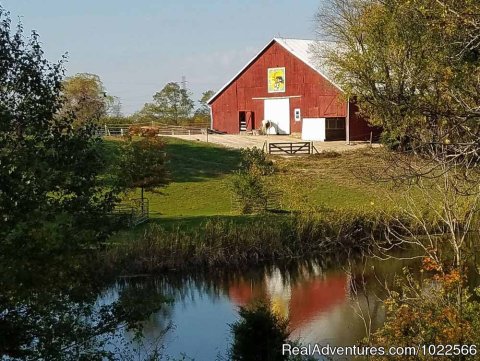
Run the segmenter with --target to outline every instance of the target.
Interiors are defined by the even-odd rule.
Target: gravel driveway
[[[238,135],[216,134],[208,134],[208,142],[225,146],[231,148],[249,148],[254,147],[262,148],[266,142],[301,142],[302,140],[298,137],[283,135]],[[340,152],[367,147],[370,145],[364,142],[353,142],[349,145],[344,141],[338,141],[318,142],[313,142],[315,147],[319,152],[326,151],[336,151]],[[203,134],[199,135],[176,135],[172,137],[188,140],[207,141],[207,136]],[[378,146],[376,143],[374,146]]]

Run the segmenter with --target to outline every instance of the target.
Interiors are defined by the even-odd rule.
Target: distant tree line
[[[198,101],[199,105],[195,110],[195,103],[192,99],[192,95],[188,90],[181,87],[178,83],[170,82],[164,86],[162,90],[154,94],[152,102],[145,104],[143,108],[131,117],[138,122],[149,122],[154,121],[177,125],[184,123],[204,123],[209,122],[210,116],[210,111],[207,102],[213,95],[215,91],[208,90],[203,93],[201,99]]]
[[[86,73],[80,73],[63,80],[62,91],[65,102],[62,111],[63,113],[75,115],[75,125],[90,122],[101,124],[115,124],[148,123],[155,122],[176,125],[196,123],[203,124],[210,122],[210,112],[207,102],[214,94],[214,90],[206,90],[196,104],[192,97],[192,93],[175,82],[169,82],[159,91],[153,95],[152,102],[146,103],[143,108],[132,115],[123,115],[121,111],[121,103],[119,98],[108,94],[99,76],[94,74]]]

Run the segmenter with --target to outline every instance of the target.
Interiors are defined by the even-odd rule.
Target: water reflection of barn
[[[347,275],[343,273],[334,274],[327,277],[313,277],[291,285],[283,279],[280,271],[275,271],[270,275],[265,277],[264,282],[252,283],[251,281],[241,280],[233,284],[229,289],[229,297],[236,304],[240,306],[244,306],[249,304],[256,300],[269,300],[273,311],[283,317],[288,317],[290,322],[290,328],[295,329],[300,328],[314,319],[319,315],[329,311],[332,307],[344,303],[347,297],[348,281]]]
[[[278,269],[265,274],[262,280],[241,279],[231,283],[228,292],[230,300],[238,306],[244,306],[252,303],[256,300],[263,300],[269,303],[273,311],[284,317],[288,317],[292,340],[300,340],[303,344],[320,343],[325,343],[347,346],[362,339],[366,336],[364,323],[358,316],[358,311],[369,313],[372,318],[372,325],[373,329],[382,324],[384,316],[380,301],[376,294],[363,294],[363,290],[359,290],[359,299],[353,299],[352,285],[359,281],[352,279],[351,275],[341,271],[327,272],[318,271],[313,272],[300,271],[298,277],[290,278],[288,274],[282,274]]]

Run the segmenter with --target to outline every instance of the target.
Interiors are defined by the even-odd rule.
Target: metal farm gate
[[[312,142],[284,142],[280,143],[268,143],[268,154],[280,154],[295,155],[299,155],[312,154],[314,148]]]

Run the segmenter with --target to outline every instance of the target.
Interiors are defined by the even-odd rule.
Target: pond
[[[107,303],[117,298],[119,293],[130,288],[146,290],[153,295],[164,295],[170,300],[144,323],[144,340],[139,344],[131,333],[120,329],[114,343],[114,347],[131,342],[135,345],[137,359],[141,359],[154,345],[160,347],[163,355],[177,359],[183,356],[197,360],[210,360],[225,359],[231,342],[230,325],[237,320],[239,307],[262,301],[267,302],[274,312],[289,319],[290,339],[306,344],[355,345],[366,335],[366,327],[361,315],[371,317],[373,330],[381,325],[385,317],[381,299],[384,295],[383,281],[391,283],[395,274],[401,273],[404,266],[412,261],[391,260],[386,261],[361,258],[354,261],[332,260],[297,262],[286,265],[270,265],[242,272],[218,272],[214,274],[163,277],[159,278],[150,277],[121,279],[101,297],[101,303]]]

